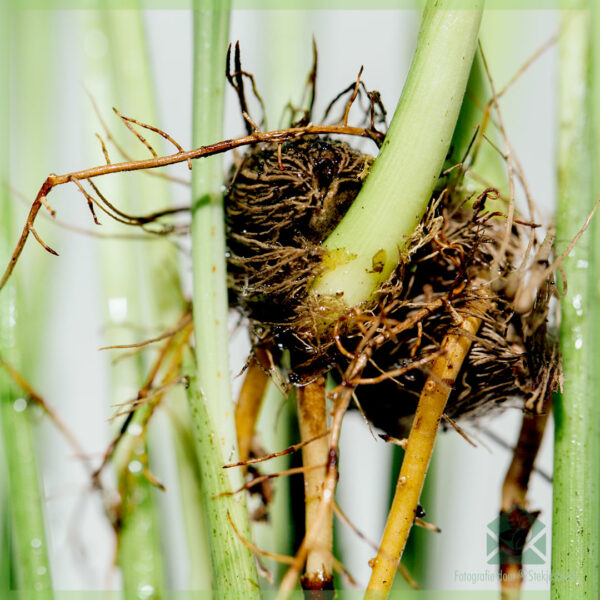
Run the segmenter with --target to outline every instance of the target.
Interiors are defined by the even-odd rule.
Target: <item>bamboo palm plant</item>
[[[163,346],[165,362],[152,363],[145,359],[120,364],[114,375],[114,395],[127,386],[139,390],[135,406],[120,424],[112,454],[122,499],[113,518],[119,540],[118,560],[127,590],[159,596],[166,587],[161,517],[156,505],[156,481],[148,457],[164,448],[164,440],[137,438],[146,430],[162,392],[152,388],[155,380],[171,386],[180,366],[187,386],[187,407],[178,392],[169,392],[189,557],[193,585],[213,588],[216,597],[261,597],[260,585],[246,501],[243,470],[222,468],[239,460],[238,436],[229,375],[227,249],[224,213],[222,151],[243,142],[203,149],[223,138],[224,84],[230,5],[216,0],[197,0],[194,5],[193,118],[192,153],[179,150],[170,157],[133,161],[126,169],[112,163],[66,176],[50,176],[38,197],[26,235],[33,229],[33,219],[53,186],[93,181],[103,186],[108,174],[200,159],[193,164],[191,184],[191,228],[193,287],[193,351],[189,317]],[[318,325],[326,329],[342,314],[367,305],[391,273],[407,258],[407,247],[427,209],[441,172],[477,148],[480,180],[469,181],[470,188],[485,196],[488,177],[504,196],[513,196],[513,178],[507,179],[501,145],[489,132],[472,126],[489,117],[501,132],[501,116],[490,116],[495,99],[482,108],[468,101],[488,94],[483,56],[476,53],[482,2],[456,11],[453,1],[433,0],[427,4],[411,69],[399,104],[379,154],[350,210],[323,243],[328,258],[310,290],[311,301],[336,306]],[[564,299],[561,332],[565,384],[558,404],[553,561],[556,575],[567,571],[575,577],[582,597],[593,597],[597,590],[597,531],[594,518],[599,485],[594,477],[597,423],[584,417],[594,412],[591,392],[593,342],[582,329],[596,306],[593,270],[578,267],[591,254],[584,236],[563,265],[570,286]],[[469,311],[440,339],[441,351],[431,366],[408,440],[387,527],[375,558],[367,598],[387,596],[417,512],[423,481],[450,391],[489,310],[485,294],[468,302]],[[590,59],[595,74],[597,48],[590,43],[587,15],[566,16],[562,43],[560,178],[560,202],[557,251],[561,252],[580,229],[594,203],[593,142],[584,115],[594,114],[595,106],[581,90]],[[314,511],[306,513],[306,537],[295,558],[285,558],[291,567],[281,581],[282,598],[294,590],[305,561],[314,572],[330,553],[338,443],[342,415],[352,398],[352,389],[338,391],[328,408],[323,394],[311,383],[297,392],[304,448],[314,436],[323,438],[322,451],[304,452],[306,487],[322,490]],[[106,276],[106,301],[125,299],[144,324],[174,324],[187,310],[181,291],[175,249],[163,243],[140,242],[102,249],[107,272],[119,263],[120,281]],[[28,419],[17,410],[15,386],[3,376],[3,436],[9,468],[11,503],[22,534],[45,548],[43,520]],[[126,61],[127,46],[144,47],[139,17],[106,12],[92,24],[110,39],[112,91],[102,90],[101,106],[120,89],[119,104],[144,122],[157,123],[147,59]],[[106,184],[110,197],[143,197],[143,206],[119,202],[120,211],[150,213],[170,205],[166,187],[142,171],[138,183]],[[0,563],[0,574],[15,570],[28,587],[50,589],[48,561],[43,552],[23,552],[16,544],[13,554],[17,567]],[[2,356],[15,365],[12,318],[17,290],[11,278],[0,293],[4,316]],[[287,139],[311,129],[305,124],[272,138],[253,125],[245,144]],[[314,396],[323,415],[318,429],[303,430],[309,419],[301,414]],[[569,579],[553,585],[554,598],[574,597]],[[563,509],[576,498],[580,509],[570,518]],[[313,551],[315,541],[328,546],[323,554]],[[594,567],[582,566],[584,548]],[[15,224],[3,217],[8,236]],[[327,428],[327,411],[333,408],[333,416]],[[598,91],[591,76],[591,97]],[[568,545],[577,538],[577,554]],[[149,370],[154,376],[144,385]]]

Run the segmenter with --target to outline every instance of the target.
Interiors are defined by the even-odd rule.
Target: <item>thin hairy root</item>
[[[100,124],[103,129],[107,139],[114,147],[121,156],[126,161],[130,162],[134,160],[132,156],[121,146],[113,135],[110,129],[106,123],[92,94],[87,89],[85,90],[92,105],[92,107]],[[180,184],[188,187],[191,185],[189,180],[173,176],[167,173],[149,170],[144,172],[147,175],[164,179],[171,182]],[[103,144],[103,151],[107,164],[112,163],[108,159],[107,152],[104,152],[105,148]],[[96,135],[100,138],[102,144],[102,139],[97,133]]]
[[[499,535],[499,542],[502,600],[518,600],[522,583],[522,559],[523,543],[539,512],[528,512],[526,499],[530,477],[534,469],[534,463],[542,441],[549,414],[550,402],[548,399],[543,405],[541,414],[524,413],[520,435],[513,454],[513,458],[506,475],[502,490]]]
[[[415,523],[415,525],[436,533],[441,533],[441,528],[437,526],[434,524],[424,521],[420,518],[415,518],[414,525]]]
[[[482,313],[481,317],[471,316],[465,317],[457,330],[463,330],[467,335],[456,333],[446,335],[442,343],[445,355],[436,359],[422,391],[410,433],[394,497],[379,550],[373,562],[373,569],[365,599],[381,599],[386,597],[391,587],[396,569],[401,557],[417,513],[417,508],[425,477],[432,453],[438,428],[450,393],[472,343],[472,338],[479,329],[486,306],[483,300],[475,300],[470,303],[470,311]]]
[[[399,439],[394,437],[387,434],[378,434],[379,436],[383,441],[391,443],[405,449],[408,441],[408,439],[406,438]]]
[[[249,458],[256,425],[265,391],[269,378],[263,366],[267,360],[263,350],[255,349],[255,356],[251,357],[239,395],[235,410],[235,421],[238,443],[240,463],[245,464]]]
[[[322,466],[304,472],[305,503],[305,526],[307,531],[312,527],[317,517],[322,496],[327,463],[329,454],[329,443],[324,435],[327,430],[327,417],[325,383],[325,377],[320,377],[315,381],[298,389],[298,418],[302,442],[321,436],[312,443],[305,445],[302,449],[303,465],[308,468],[320,465]],[[333,516],[331,508],[320,524],[319,532],[308,549],[304,576],[302,580],[303,588],[309,590],[323,590],[332,589],[333,581],[333,557],[332,553],[333,535]]]
[[[233,491],[229,491],[218,494],[213,498],[217,499],[223,497],[235,495],[245,490],[248,490],[266,481],[280,477],[281,477],[305,473],[306,471],[320,469],[327,465],[315,465],[310,467],[295,467],[275,473],[262,475],[255,478]]]
[[[192,314],[187,312],[175,328],[170,329],[158,336],[141,342],[130,344],[126,344],[106,346],[99,348],[99,351],[102,351],[112,349],[123,349],[138,348],[158,342],[173,336],[187,326],[192,320]]]
[[[167,368],[161,383],[162,391],[154,395],[149,404],[151,409],[146,412],[143,420],[139,425],[145,429],[157,406],[163,398],[164,394],[180,376],[183,349],[187,344],[193,332],[193,323],[190,321],[175,335],[168,338],[161,348],[158,356],[152,366],[146,380],[138,392],[138,401],[142,401],[151,393],[154,382],[166,360],[167,356],[171,353]],[[129,411],[121,426],[120,430],[110,443],[103,456],[101,463],[92,475],[93,485],[98,485],[102,471],[113,456],[117,447],[126,433],[133,419],[137,406],[133,410]],[[181,321],[186,319],[186,312]]]
[[[292,445],[281,451],[272,453],[259,457],[225,465],[222,468],[229,468],[241,466],[247,466],[263,462],[282,456],[293,453],[307,445],[327,435],[329,431],[327,431],[320,435],[300,443]]]
[[[527,59],[504,86],[496,95],[497,98],[502,97],[509,88],[522,76],[524,72],[548,50],[555,45],[559,38],[560,33],[555,33]]]
[[[51,174],[45,181],[36,196],[19,240],[0,281],[0,291],[10,276],[23,249],[41,206],[46,203],[46,198],[54,187],[68,183],[75,180],[82,181],[114,173],[140,171],[162,167],[229,151],[239,147],[267,142],[277,143],[309,135],[337,134],[364,137],[372,139],[377,143],[381,139],[382,133],[368,129],[343,125],[316,126],[309,124],[305,126],[267,132],[256,132],[240,138],[226,140],[191,150],[169,155],[154,157],[147,159],[108,164],[62,175]]]
[[[454,419],[443,413],[443,417],[453,428],[463,439],[473,447],[477,448],[477,445],[466,433],[458,424]]]
[[[156,127],[140,122],[139,120],[124,116],[114,107],[113,110],[126,126],[132,131],[134,130],[127,124],[135,124],[141,127],[158,134],[172,144],[179,152],[183,152],[184,150],[182,146],[168,134],[162,130]],[[138,136],[138,133],[134,131],[135,136],[146,145],[141,136]],[[187,163],[188,165],[188,169],[191,170],[192,166],[191,159],[188,159]],[[149,148],[153,156],[157,156],[153,149]]]

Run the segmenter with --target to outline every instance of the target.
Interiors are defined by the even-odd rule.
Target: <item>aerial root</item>
[[[207,156],[221,153],[241,147],[266,142],[278,143],[311,135],[337,134],[364,137],[375,140],[379,139],[382,134],[365,128],[342,125],[316,126],[309,124],[305,126],[267,132],[257,132],[238,138],[225,140],[195,149],[186,151],[180,151],[172,155],[158,156],[147,159],[129,161],[102,165],[62,175],[51,174],[47,177],[36,196],[18,242],[0,281],[0,290],[3,288],[13,271],[31,232],[46,250],[58,256],[58,254],[41,241],[34,229],[34,223],[41,206],[47,206],[47,197],[55,187],[71,182],[84,182],[105,175],[123,172],[143,171],[189,161]],[[168,209],[152,215],[140,217],[125,215],[129,225],[143,226],[162,216],[190,209],[186,208]],[[153,233],[164,234],[173,232],[172,228],[167,227],[162,230],[149,232]],[[80,188],[86,199],[96,203],[91,195]]]

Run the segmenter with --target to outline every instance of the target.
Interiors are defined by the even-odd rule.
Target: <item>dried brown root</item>
[[[46,250],[56,255],[58,254],[46,245],[39,237],[34,228],[34,223],[41,207],[47,204],[47,197],[55,187],[72,182],[90,181],[95,178],[115,173],[140,171],[167,166],[225,152],[244,146],[267,142],[279,143],[308,135],[338,134],[365,137],[375,140],[381,139],[381,133],[368,129],[341,125],[319,126],[309,125],[268,132],[255,132],[250,135],[234,139],[225,140],[195,149],[164,156],[118,163],[106,164],[62,175],[50,174],[40,188],[33,203],[19,239],[7,266],[0,280],[0,291],[12,273],[31,232]]]
[[[513,454],[513,458],[506,475],[502,490],[499,535],[499,546],[502,600],[518,600],[522,583],[522,559],[523,545],[531,528],[539,513],[528,511],[526,499],[530,477],[534,469],[534,465],[543,437],[549,414],[550,403],[549,398],[545,401],[542,414],[524,413],[520,435]]]
[[[156,408],[162,400],[166,392],[176,380],[180,379],[183,352],[188,343],[193,331],[193,322],[188,319],[187,309],[175,328],[177,332],[166,339],[160,350],[159,354],[152,366],[146,380],[140,389],[136,401],[136,406],[127,415],[118,433],[110,443],[104,454],[100,466],[92,473],[92,481],[95,486],[99,485],[101,475],[104,469],[113,456],[118,446],[126,433],[129,426],[141,401],[148,400],[145,404],[149,407],[139,425],[145,430]],[[161,379],[159,393],[154,393],[154,383],[165,364],[167,364],[165,372]]]
[[[436,359],[422,391],[408,441],[394,497],[379,550],[372,564],[373,568],[365,599],[385,598],[391,587],[395,573],[417,513],[418,503],[441,419],[450,393],[480,325],[489,304],[482,297],[470,303],[470,312],[480,316],[469,316],[464,318],[454,333],[446,335],[442,343],[445,355]]]
[[[316,381],[298,389],[298,417],[302,442],[320,436],[313,443],[305,445],[302,449],[303,465],[308,469],[304,473],[305,505],[305,525],[307,531],[313,527],[318,515],[323,493],[323,484],[326,474],[326,468],[329,455],[329,442],[323,434],[327,432],[327,420],[325,378],[320,376]],[[333,585],[333,514],[331,506],[322,520],[317,534],[308,549],[302,585],[305,590],[331,590]]]
[[[16,385],[23,391],[30,401],[39,406],[49,418],[57,429],[73,449],[77,458],[82,461],[87,466],[89,461],[88,457],[85,453],[82,446],[76,437],[63,421],[56,411],[32,386],[27,380],[15,367],[8,363],[0,356],[0,369],[4,369]]]

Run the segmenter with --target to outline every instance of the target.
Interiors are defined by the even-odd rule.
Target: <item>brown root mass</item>
[[[232,303],[249,318],[253,344],[289,350],[291,357],[290,383],[304,384],[330,369],[338,381],[355,388],[357,403],[374,424],[394,436],[402,437],[409,427],[432,360],[439,354],[442,339],[469,313],[467,307],[479,297],[487,306],[485,317],[449,399],[446,414],[450,419],[478,416],[514,397],[529,410],[539,412],[547,396],[558,386],[559,366],[556,344],[547,330],[547,312],[553,290],[552,275],[534,285],[531,305],[515,309],[517,296],[521,298],[529,262],[540,263],[536,254],[541,246],[532,224],[516,219],[507,235],[507,216],[485,209],[488,198],[496,200],[498,193],[490,188],[474,201],[465,202],[452,184],[437,193],[394,275],[382,287],[374,304],[350,310],[334,327],[324,331],[317,314],[328,308],[316,307],[308,289],[321,267],[323,252],[319,244],[335,227],[358,192],[372,160],[339,142],[310,138],[285,143],[279,151],[275,144],[261,146],[247,154],[232,176],[226,198],[229,254],[228,267]],[[365,369],[357,380],[345,381],[348,364],[355,360],[361,341],[374,324],[386,340],[374,346]]]
[[[386,375],[438,353],[442,339],[455,328],[462,318],[471,315],[467,306],[478,297],[486,303],[485,316],[449,398],[445,414],[452,419],[478,417],[511,399],[521,399],[519,404],[532,411],[540,412],[547,396],[556,389],[559,377],[557,346],[548,331],[547,316],[553,284],[546,279],[534,294],[535,300],[526,312],[518,313],[514,307],[514,290],[506,283],[518,275],[531,231],[529,225],[513,224],[505,254],[499,254],[506,231],[506,220],[502,214],[485,212],[485,193],[473,204],[454,205],[450,195],[441,197],[437,206],[431,209],[423,225],[424,233],[429,231],[429,240],[400,267],[372,313],[374,319],[384,309],[386,318],[396,322],[408,321],[418,308],[432,304],[442,299],[439,309],[432,310],[420,321],[377,349],[361,378],[379,378],[376,384],[358,386],[356,396],[367,417],[377,426],[394,436],[401,437],[408,431],[428,372],[427,368],[410,370],[392,377]],[[475,281],[492,282],[484,287],[473,285]]]
[[[228,272],[232,303],[251,319],[256,337],[264,338],[267,328],[276,339],[278,330],[293,328],[309,287],[319,269],[322,255],[320,243],[337,225],[358,193],[373,158],[355,151],[345,143],[312,136],[278,144],[263,144],[251,149],[234,170],[226,194],[226,217],[228,241]]]

